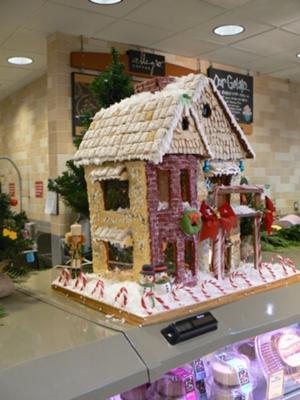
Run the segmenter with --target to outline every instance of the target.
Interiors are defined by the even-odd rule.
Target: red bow
[[[213,240],[215,240],[221,227],[225,232],[229,233],[231,229],[237,226],[237,218],[230,204],[226,202],[216,211],[208,205],[203,201],[200,208],[200,213],[201,211],[203,225],[200,234],[200,241],[210,238]]]
[[[266,196],[265,199],[265,203],[266,209],[264,217],[264,222],[267,233],[270,234],[272,233],[272,227],[274,219],[274,216],[276,209],[271,199]]]

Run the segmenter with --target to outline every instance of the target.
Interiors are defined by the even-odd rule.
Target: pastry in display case
[[[151,384],[145,385],[122,394],[117,400],[222,400],[265,400],[282,399],[300,391],[300,325],[293,325],[289,327],[280,329],[231,344],[213,353],[197,359],[188,364],[173,369]]]
[[[250,363],[246,356],[230,351],[223,351],[214,355],[209,362],[209,368],[210,394],[209,398],[216,400],[227,400],[236,399],[253,400],[252,394],[253,390],[253,381],[250,374]]]
[[[262,365],[264,373],[267,377],[272,374],[282,371],[284,376],[283,387],[284,395],[300,387],[300,330],[298,326],[294,326],[292,327],[278,330],[262,335],[256,337],[256,349]]]

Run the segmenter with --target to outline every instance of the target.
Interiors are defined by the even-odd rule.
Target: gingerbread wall
[[[90,214],[92,235],[93,257],[93,267],[95,272],[103,271],[107,271],[107,254],[104,242],[95,240],[95,233],[98,227],[107,227],[125,230],[130,229],[132,233],[134,245],[133,257],[134,267],[132,274],[132,279],[138,279],[140,270],[142,265],[151,261],[150,252],[150,242],[149,223],[147,201],[147,192],[146,169],[144,161],[134,161],[123,163],[126,167],[129,177],[129,187],[130,209],[119,211],[106,211],[104,208],[104,200],[101,186],[98,181],[94,182],[90,177],[90,173],[95,167],[93,165],[85,168],[90,208]]]
[[[148,200],[149,214],[151,237],[151,243],[152,263],[156,264],[163,261],[162,256],[162,245],[163,241],[176,243],[176,250],[177,264],[179,268],[184,267],[184,240],[190,240],[194,241],[195,253],[195,265],[198,265],[197,256],[197,238],[193,237],[189,237],[182,232],[180,228],[180,223],[184,209],[181,195],[180,170],[189,170],[190,178],[190,204],[193,208],[197,206],[196,174],[198,162],[198,158],[191,155],[169,155],[164,157],[162,164],[156,165],[151,162],[147,163]],[[169,189],[170,197],[169,209],[158,211],[159,200],[158,195],[157,168],[170,172],[170,185]]]

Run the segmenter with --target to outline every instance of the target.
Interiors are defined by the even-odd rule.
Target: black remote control
[[[201,335],[210,331],[216,330],[218,326],[218,322],[210,312],[205,312],[189,318],[172,323],[161,331],[163,335],[171,345],[174,345],[197,336]]]

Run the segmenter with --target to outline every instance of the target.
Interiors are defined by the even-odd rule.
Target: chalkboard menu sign
[[[235,73],[213,68],[209,68],[207,72],[209,77],[212,78],[217,88],[224,98],[229,108],[237,120],[241,124],[251,124],[253,121],[253,77],[246,75]]]
[[[137,73],[141,73],[146,74],[152,76],[165,76],[165,57],[160,55],[133,50],[127,51],[129,71]]]

